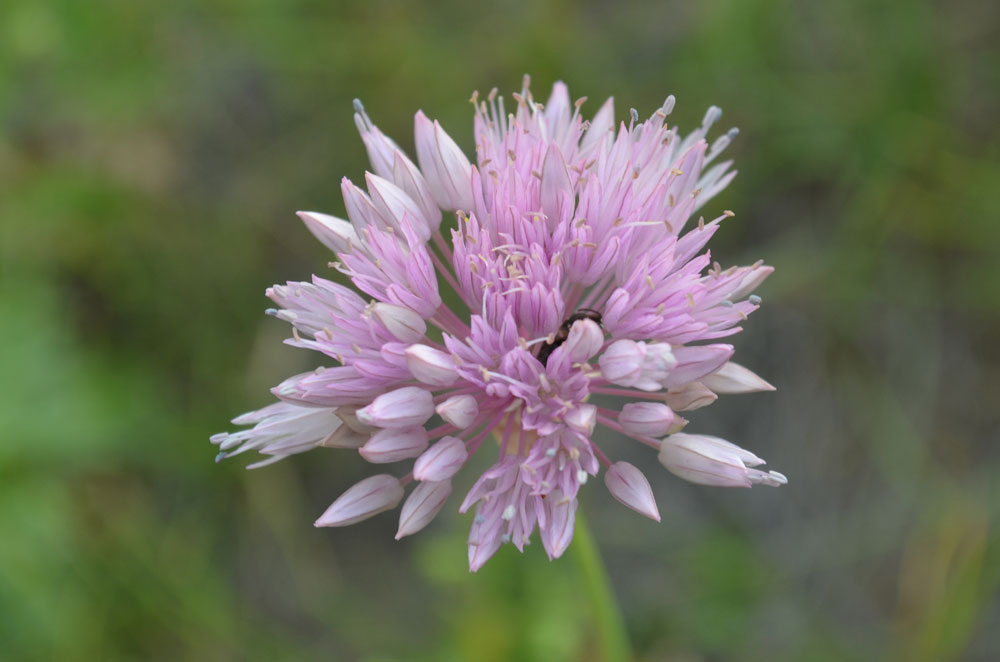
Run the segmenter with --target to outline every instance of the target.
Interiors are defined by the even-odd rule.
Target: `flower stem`
[[[602,655],[600,659],[610,662],[625,662],[633,660],[623,617],[616,599],[599,550],[581,513],[577,513],[573,542],[571,548],[597,628],[597,636]]]

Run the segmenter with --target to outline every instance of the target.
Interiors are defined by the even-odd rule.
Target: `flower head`
[[[272,390],[279,402],[233,420],[253,428],[213,436],[221,458],[254,449],[268,457],[260,465],[320,446],[357,449],[363,458],[377,464],[416,460],[407,475],[378,474],[347,490],[316,522],[317,526],[344,526],[399,505],[409,482],[419,483],[403,504],[397,538],[424,528],[447,503],[452,478],[477,451],[496,458],[461,501],[460,512],[475,511],[469,539],[469,567],[475,571],[505,543],[522,549],[537,531],[550,558],[560,557],[572,539],[579,490],[605,466],[605,483],[614,498],[647,517],[660,520],[652,491],[641,470],[597,446],[596,429],[602,425],[657,450],[660,462],[676,475],[694,482],[720,486],[780,485],[785,477],[757,469],[761,458],[721,439],[678,432],[687,424],[676,412],[708,405],[720,394],[773,389],[749,370],[729,361],[734,347],[716,341],[736,333],[761,300],[749,294],[773,269],[760,264],[722,269],[703,248],[731,211],[710,221],[690,219],[735,176],[729,162],[713,163],[736,133],[734,129],[709,144],[707,134],[722,112],[710,107],[700,127],[684,136],[665,122],[675,103],[672,96],[644,121],[633,108],[628,122],[617,124],[611,98],[587,122],[580,116],[584,98],[572,104],[566,86],[558,82],[545,106],[533,100],[526,80],[509,115],[494,89],[483,101],[473,94],[476,159],[472,163],[438,123],[418,112],[415,119],[416,164],[374,125],[359,102],[354,117],[373,165],[362,189],[345,178],[342,184],[348,220],[313,212],[299,212],[310,231],[337,255],[333,265],[353,288],[320,277],[271,287],[266,294],[280,307],[268,312],[292,325],[290,344],[322,353],[330,365],[290,378]],[[631,401],[616,409],[597,406],[596,400],[622,395]]]

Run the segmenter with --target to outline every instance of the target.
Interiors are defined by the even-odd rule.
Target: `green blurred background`
[[[470,91],[514,90],[529,71],[539,98],[560,78],[595,111],[605,95],[648,114],[671,92],[679,98],[673,121],[692,128],[710,103],[726,109],[721,128],[742,128],[731,151],[742,174],[706,211],[736,210],[712,249],[723,264],[766,258],[778,270],[761,292],[766,304],[737,339],[738,359],[778,385],[778,393],[729,397],[693,415],[692,430],[723,435],[759,453],[792,481],[782,490],[713,490],[676,481],[640,450],[614,441],[608,451],[646,467],[665,519],[659,526],[617,506],[598,483],[585,490],[583,508],[608,568],[635,655],[642,660],[1000,660],[1000,494],[1000,161],[1000,4],[989,2],[710,0],[703,2],[365,2],[182,0],[176,2],[4,0],[0,19],[0,659],[599,660],[595,612],[573,554],[550,565],[536,544],[523,558],[506,548],[476,576],[465,570],[466,519],[449,510],[424,533],[396,544],[392,514],[347,529],[315,530],[311,522],[344,488],[370,471],[355,453],[322,450],[249,473],[240,459],[216,466],[208,439],[235,414],[269,402],[267,388],[315,360],[281,344],[286,326],[263,315],[266,285],[325,272],[328,256],[292,215],[297,208],[343,214],[339,177],[361,178],[366,161],[351,118],[351,99],[360,96],[381,128],[411,150],[413,113],[421,107],[471,151]]]

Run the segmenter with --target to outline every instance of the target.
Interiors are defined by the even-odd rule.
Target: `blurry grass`
[[[298,207],[340,213],[339,176],[361,177],[365,153],[350,120],[351,98],[362,97],[379,126],[409,148],[412,113],[421,106],[471,149],[467,97],[472,88],[512,88],[530,71],[539,97],[556,77],[579,95],[615,95],[619,111],[655,108],[670,91],[679,97],[676,122],[692,127],[710,102],[725,107],[724,123],[743,129],[732,150],[742,174],[713,206],[738,215],[718,236],[712,254],[727,263],[765,258],[779,269],[763,290],[766,305],[737,340],[742,359],[780,386],[777,394],[720,402],[692,423],[757,450],[793,480],[782,492],[713,493],[649,471],[665,520],[660,527],[618,510],[596,484],[584,497],[639,659],[996,659],[1000,647],[997,472],[1000,300],[1000,167],[997,8],[989,3],[851,2],[834,4],[723,0],[700,3],[510,3],[483,8],[459,2],[277,3],[178,2],[168,6],[109,0],[92,4],[14,0],[0,7],[0,429],[0,655],[5,659],[598,659],[593,615],[571,560],[550,563],[535,545],[522,557],[505,548],[476,576],[465,571],[466,521],[452,513],[415,539],[393,543],[391,515],[343,531],[316,531],[310,523],[365,468],[351,452],[320,454],[247,475],[238,464],[214,465],[207,437],[234,414],[266,402],[266,387],[308,366],[309,357],[277,345],[285,330],[262,315],[264,286],[324,271],[328,257],[291,216]]]

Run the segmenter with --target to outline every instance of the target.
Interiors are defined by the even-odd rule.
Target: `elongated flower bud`
[[[414,478],[420,481],[440,481],[449,479],[463,466],[467,459],[468,455],[465,444],[462,440],[451,436],[445,436],[422,454],[416,461],[414,465]]]
[[[420,344],[415,344],[407,348],[405,354],[407,367],[416,379],[423,383],[436,386],[448,386],[454,383],[458,378],[458,373],[454,359],[451,355],[426,345]]]
[[[665,398],[666,403],[675,411],[688,411],[697,409],[709,405],[719,397],[701,382],[692,382],[679,388],[670,389]]]
[[[672,410],[665,404],[649,402],[627,403],[617,419],[627,433],[641,436],[658,437],[668,434],[675,422],[675,416]]]
[[[566,340],[563,345],[569,353],[570,360],[574,363],[582,363],[587,361],[595,355],[601,348],[604,342],[604,333],[598,324],[591,319],[577,320],[572,326]]]
[[[440,511],[452,492],[451,480],[443,480],[436,482],[423,482],[418,485],[404,503],[401,510],[398,530],[395,537],[397,540],[420,531],[429,524]]]
[[[664,343],[647,343],[628,340],[619,340],[612,343],[600,357],[599,363],[603,377],[612,383],[648,391],[656,391],[662,388],[676,362],[670,346]]]
[[[345,526],[362,521],[379,513],[394,508],[402,499],[404,491],[397,478],[387,474],[378,474],[365,479],[356,484],[341,495],[315,522],[316,527],[335,526]]]
[[[407,343],[415,342],[424,337],[426,333],[426,324],[420,316],[409,308],[393,304],[379,302],[372,305],[372,314],[390,333],[402,342]]]
[[[382,428],[405,428],[422,425],[434,414],[433,395],[428,391],[418,387],[404,387],[376,397],[371,404],[357,411],[356,416],[359,422]]]
[[[349,253],[362,246],[354,227],[350,222],[333,216],[316,212],[301,211],[296,212],[308,229],[318,240],[335,253]]]
[[[663,384],[669,388],[677,387],[702,378],[720,369],[725,362],[732,356],[734,349],[732,345],[720,344],[687,346],[674,348],[673,353],[677,363],[670,370]]]
[[[641,471],[629,462],[618,461],[606,470],[604,479],[607,487],[612,496],[622,504],[645,516],[658,522],[661,520],[652,491],[647,479]]]
[[[541,532],[541,537],[544,549],[551,560],[560,557],[568,547],[572,539],[575,526],[575,517],[578,505],[577,500],[564,496],[560,490],[556,489],[551,492],[546,500],[545,508],[548,520],[547,525]]]
[[[429,189],[441,208],[452,210],[471,210],[473,206],[472,183],[472,165],[461,150],[436,121],[432,123],[421,111],[415,115],[415,137],[417,156],[421,171],[425,174]]]
[[[658,457],[660,461],[669,471],[688,481],[700,484],[727,487],[750,487],[755,483],[777,486],[787,482],[784,476],[776,472],[766,472],[747,468],[763,464],[763,460],[752,453],[720,438],[703,435],[679,433],[670,436],[663,440]]]
[[[428,436],[426,431],[422,426],[403,429],[385,429],[375,433],[360,449],[360,454],[368,461],[374,463],[389,463],[416,457],[426,449],[428,444]]]
[[[320,446],[332,448],[351,449],[359,448],[367,442],[371,435],[368,433],[357,432],[347,425],[343,424],[338,427],[334,432],[318,443]]]
[[[736,394],[776,390],[772,385],[748,369],[729,360],[719,370],[701,379],[704,385],[712,391],[718,394]]]
[[[366,181],[373,205],[389,226],[397,230],[401,230],[407,217],[413,229],[421,241],[425,242],[430,238],[431,230],[429,222],[424,216],[420,209],[407,194],[391,182],[371,173],[366,173]]]
[[[443,420],[459,429],[464,429],[470,426],[476,419],[479,413],[477,399],[470,395],[456,395],[448,398],[436,407],[436,412]]]
[[[341,181],[341,188],[348,217],[353,226],[357,236],[363,238],[366,229],[371,228],[384,229],[388,227],[369,197],[346,177]]]

